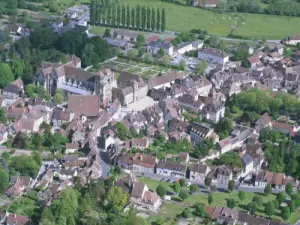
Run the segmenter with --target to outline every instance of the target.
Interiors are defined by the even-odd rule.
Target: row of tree
[[[158,7],[157,10],[153,8],[137,5],[136,8],[130,8],[128,4],[127,6],[118,4],[112,4],[108,1],[101,0],[91,0],[91,7],[90,20],[92,25],[102,25],[112,27],[132,29],[162,32],[164,32],[166,28],[166,14],[165,9],[160,10]]]

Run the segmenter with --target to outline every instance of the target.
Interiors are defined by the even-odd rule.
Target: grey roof
[[[149,46],[158,48],[167,49],[168,49],[172,47],[172,44],[171,43],[161,42],[154,41],[152,42],[151,42],[147,45]]]
[[[125,47],[128,43],[128,41],[124,40],[120,40],[107,37],[102,38],[105,40],[106,40],[109,45],[117,47]]]
[[[181,164],[167,161],[164,161],[160,160],[157,164],[157,168],[166,169],[176,171],[185,172],[186,168],[186,166]]]
[[[18,94],[23,90],[23,89],[13,84],[9,84],[2,90],[5,92],[13,93]]]

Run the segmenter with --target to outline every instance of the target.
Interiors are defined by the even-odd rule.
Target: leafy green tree
[[[162,12],[161,27],[161,31],[164,32],[166,27],[166,15],[165,10],[163,7]]]
[[[180,60],[179,65],[178,66],[180,70],[185,70],[186,64],[185,60]]]
[[[155,10],[156,9],[152,8],[151,17],[151,30],[154,31],[155,29],[156,24],[155,21]]]
[[[180,182],[174,182],[173,187],[174,191],[178,194],[181,189],[181,187],[179,183]]]
[[[146,24],[146,19],[147,15],[146,14],[146,9],[144,5],[141,9],[141,26],[142,30],[145,30]]]
[[[265,210],[266,216],[267,214],[270,219],[271,217],[275,212],[275,208],[274,205],[272,201],[269,201],[265,206]]]
[[[264,192],[267,196],[268,195],[272,193],[272,188],[270,184],[267,184],[267,185],[264,190]]]
[[[283,192],[279,192],[281,193],[278,193],[276,198],[278,201],[279,205],[281,205],[281,203],[285,200],[286,196],[285,195]]]
[[[228,184],[228,189],[231,193],[235,188],[235,184],[236,185],[234,180],[230,180]]]
[[[127,52],[127,56],[132,59],[133,58],[135,58],[138,54],[138,50],[136,49],[131,49]]]
[[[153,60],[152,54],[151,53],[147,53],[144,55],[144,59],[148,62],[152,62]]]
[[[235,61],[247,60],[248,56],[249,58],[249,53],[248,49],[244,48],[239,48],[237,52],[234,54],[233,59]]]
[[[147,26],[147,30],[150,31],[151,27],[151,10],[149,6],[147,9],[147,24],[146,22]]]
[[[179,196],[183,201],[188,198],[189,195],[187,190],[184,189],[179,192]]]
[[[211,192],[216,192],[216,185],[211,185],[210,188]]]
[[[138,49],[144,46],[146,40],[144,36],[145,35],[138,35],[136,41],[136,46]]]
[[[157,15],[156,20],[156,29],[159,33],[161,26],[160,19],[161,21],[160,15],[160,11],[158,7],[157,10],[156,17]]]
[[[117,22],[116,26],[119,27],[121,22],[121,9],[119,3],[117,6],[117,17],[116,22]]]
[[[206,187],[209,187],[211,185],[212,181],[211,177],[207,176],[206,175],[204,182]]]
[[[214,199],[212,194],[209,194],[208,197],[208,204],[211,205],[213,203]]]
[[[126,12],[125,5],[122,5],[122,9],[121,18],[122,28],[125,28],[126,20]]]
[[[257,195],[255,195],[252,200],[252,201],[256,203],[258,207],[261,207],[263,204],[263,200],[261,196]]]
[[[111,210],[115,212],[121,212],[129,201],[129,197],[128,193],[124,193],[121,187],[113,187],[108,191],[106,199],[108,203]]]
[[[0,63],[0,88],[4,88],[7,85],[13,81],[14,81],[14,76],[10,67],[9,64],[4,63]]]
[[[116,22],[117,12],[116,5],[112,5],[111,10],[112,15],[111,20],[111,25],[112,27],[116,27]]]
[[[135,20],[135,10],[133,7],[131,10],[131,26],[133,29],[136,25]]]
[[[205,216],[205,212],[203,204],[199,203],[198,203],[194,205],[195,211],[194,209],[194,214],[199,217],[201,217]]]
[[[179,181],[180,186],[183,187],[185,186],[186,182],[187,181],[183,178],[182,177]]]
[[[245,200],[246,196],[246,193],[242,190],[241,189],[238,193],[238,196],[241,202]]]
[[[281,212],[281,216],[283,220],[288,220],[290,216],[291,212],[290,214],[290,210],[289,207],[286,206],[282,208]]]
[[[294,190],[293,184],[291,183],[287,183],[289,184],[286,184],[285,188],[285,192],[290,196],[293,194]]]
[[[293,213],[295,211],[296,207],[295,199],[294,201],[292,198],[288,204],[288,208],[289,207],[291,213]]]
[[[131,24],[130,17],[131,19],[130,14],[130,9],[129,5],[127,5],[126,12],[126,26],[128,29]]]
[[[0,122],[6,124],[8,120],[7,117],[6,113],[3,108],[0,108]]]
[[[161,61],[164,66],[168,66],[169,65],[171,61],[171,57],[168,55],[164,55],[161,59]]]
[[[205,60],[201,60],[201,62],[197,64],[195,70],[196,74],[201,75],[203,75],[204,74],[206,69],[207,69],[208,65],[208,64]]]
[[[161,47],[157,53],[158,57],[160,57],[160,58],[164,56],[165,56],[165,52]]]
[[[1,167],[0,170],[0,193],[3,194],[8,187],[9,183],[9,176]]]
[[[227,207],[233,209],[231,208],[235,208],[236,207],[236,203],[235,199],[227,199]]]
[[[186,208],[182,213],[182,217],[185,218],[189,218],[193,215],[192,214],[189,208]]]
[[[43,49],[48,49],[53,48],[54,45],[56,41],[57,37],[52,28],[40,27],[38,27],[34,29],[30,36],[30,40],[32,45],[32,47]]]
[[[159,184],[156,190],[157,194],[162,198],[166,195],[167,191],[164,185],[160,184]]]
[[[64,94],[63,94],[58,91],[57,90],[53,98],[53,99],[56,104],[62,104],[64,101]]]
[[[197,192],[199,188],[197,184],[191,184],[189,188],[191,193],[196,193]]]
[[[136,8],[136,27],[139,31],[140,30],[141,24],[141,9],[140,5],[137,5]]]
[[[24,72],[24,65],[25,67],[23,60],[17,59],[15,59],[10,62],[11,69],[16,79],[19,78],[21,78]]]
[[[252,201],[253,202],[250,202],[247,206],[247,208],[250,214],[254,215],[258,208],[257,203]]]
[[[11,161],[9,165],[10,172],[13,174],[14,173],[19,172],[21,175],[34,177],[36,176],[39,170],[41,164],[40,164],[34,160],[33,156],[21,155],[19,156],[12,157]]]

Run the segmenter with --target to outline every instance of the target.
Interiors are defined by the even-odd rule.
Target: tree
[[[290,216],[291,212],[290,214],[290,210],[289,207],[286,206],[282,208],[281,212],[281,216],[283,220],[288,220]]]
[[[293,194],[294,190],[293,184],[291,183],[287,183],[289,184],[286,184],[285,188],[285,192],[290,196]]]
[[[160,57],[160,58],[164,56],[165,56],[165,52],[161,47],[157,53],[158,57]]]
[[[216,190],[216,185],[211,185],[210,188],[211,192],[215,192]]]
[[[214,201],[213,196],[214,195],[210,194],[208,196],[208,203],[210,206],[213,202]]]
[[[140,29],[141,25],[141,18],[140,20],[141,14],[141,10],[140,5],[137,5],[136,8],[136,26],[138,30]]]
[[[161,31],[164,32],[166,27],[166,17],[165,10],[163,7],[162,12],[161,27]]]
[[[188,191],[183,189],[183,190],[180,191],[179,196],[183,201],[188,198],[189,194],[188,195]]]
[[[195,211],[194,209],[194,214],[199,217],[203,217],[205,214],[205,212],[203,204],[199,203],[197,203],[194,205]]]
[[[275,213],[275,209],[274,205],[272,201],[269,201],[265,206],[265,212],[267,216],[268,214],[269,218],[271,218],[271,216]]]
[[[4,88],[7,85],[13,81],[14,81],[14,76],[10,67],[9,64],[4,63],[0,63],[0,88]]]
[[[252,200],[252,201],[256,203],[258,207],[261,207],[263,204],[263,200],[261,196],[257,195],[255,195]]]
[[[201,60],[201,62],[197,64],[195,70],[196,74],[201,75],[203,75],[205,71],[208,66],[207,62],[205,60]]]
[[[264,192],[267,196],[268,195],[272,193],[272,188],[270,184],[267,184],[267,185],[264,190]]]
[[[197,192],[199,188],[197,184],[191,184],[189,188],[191,193],[192,193],[192,194]]]
[[[238,196],[241,202],[246,198],[246,193],[242,190],[241,190],[238,192]]]
[[[204,182],[205,186],[208,187],[211,185],[212,181],[211,177],[207,176],[206,175]]]
[[[180,70],[185,70],[186,64],[185,60],[180,60],[179,65],[178,66]]]
[[[21,175],[35,177],[37,174],[39,170],[41,164],[39,162],[35,161],[33,157],[31,156],[23,155],[18,156],[12,157],[11,162],[9,165],[10,172],[13,173],[19,172],[20,174]]]
[[[114,27],[116,26],[116,18],[117,14],[116,16],[117,12],[116,7],[115,5],[112,5],[111,11],[112,15],[111,20],[111,26]]]
[[[294,201],[292,198],[288,204],[289,209],[290,207],[290,211],[291,213],[295,211],[296,207],[295,199]]]
[[[185,218],[189,218],[193,215],[192,214],[189,208],[186,208],[182,213],[182,217]]]
[[[236,203],[235,199],[227,199],[227,207],[233,209],[231,208],[235,208],[236,204]]]
[[[7,117],[6,113],[3,108],[0,108],[0,122],[6,124],[8,120]]]
[[[152,8],[151,17],[151,30],[154,31],[155,29],[155,24],[156,26],[155,21],[155,10],[156,9]]]
[[[109,28],[106,28],[103,36],[106,37],[111,37],[111,32]]]
[[[14,79],[21,78],[24,72],[24,65],[25,67],[23,60],[15,59],[13,60],[12,60],[10,64],[11,68],[12,71],[15,77],[16,78]]]
[[[152,54],[151,53],[148,53],[144,54],[144,59],[148,62],[152,62],[153,60]]]
[[[121,22],[121,9],[119,3],[117,6],[117,25],[115,26],[119,27]]]
[[[165,55],[161,58],[161,62],[162,62],[164,66],[168,66],[169,65],[171,61],[171,57],[169,55]]]
[[[141,9],[141,26],[142,30],[144,30],[146,26],[146,19],[147,15],[146,14],[146,9],[144,5]]]
[[[250,214],[252,214],[252,215],[256,213],[254,212],[256,212],[258,208],[257,203],[252,201],[253,202],[250,202],[247,206],[247,208]]]
[[[110,207],[110,209],[116,212],[120,212],[123,211],[124,208],[128,202],[129,198],[129,197],[128,193],[125,193],[121,187],[112,187],[108,192],[106,199]]]
[[[160,20],[161,19],[160,16],[160,11],[158,7],[157,11],[156,16],[157,14],[156,23],[156,29],[159,33],[161,27]]]
[[[136,41],[136,46],[138,49],[144,46],[146,40],[144,36],[145,35],[138,35]]]
[[[181,178],[179,181],[180,186],[183,187],[185,186],[185,182],[186,182],[184,178]]]
[[[234,54],[233,59],[235,61],[247,60],[248,56],[249,58],[249,53],[248,49],[244,48],[239,48],[237,52]]]
[[[135,58],[138,54],[138,50],[136,49],[130,49],[127,53],[128,57],[131,58]]]
[[[54,102],[57,104],[62,104],[64,101],[64,96],[59,93],[55,93],[54,97],[53,98]]]
[[[147,26],[147,30],[150,31],[151,27],[151,10],[149,6],[147,9],[147,24],[146,22]]]
[[[131,18],[130,15],[130,9],[129,5],[127,5],[126,12],[126,27],[129,28],[131,24],[130,19]],[[125,27],[125,24],[124,25]]]
[[[122,20],[121,18],[122,27],[125,28],[126,20],[126,12],[125,5],[122,5],[122,12],[121,16]]]
[[[131,10],[131,27],[134,28],[135,26],[135,11],[133,7]]]
[[[235,181],[234,180],[230,180],[228,184],[228,189],[231,193],[235,188]]]
[[[53,48],[55,43],[57,39],[57,37],[52,28],[47,27],[38,27],[34,29],[30,36],[30,40],[32,45],[32,47],[43,49],[48,49]]]
[[[167,191],[164,185],[160,184],[159,185],[156,190],[157,194],[162,198],[165,196]]]
[[[116,129],[120,139],[123,140],[125,140],[131,137],[131,134],[129,130],[124,124],[125,123],[119,122],[117,122],[114,126],[115,130]]]
[[[181,189],[181,187],[179,183],[180,182],[174,182],[173,187],[174,191],[178,194]]]
[[[9,183],[9,176],[1,167],[0,170],[0,193],[3,194],[8,187]]]
[[[278,193],[276,198],[278,201],[279,205],[281,205],[281,203],[285,200],[286,196],[285,195],[283,192],[279,192],[281,193]]]

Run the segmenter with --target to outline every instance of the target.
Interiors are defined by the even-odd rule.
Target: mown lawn
[[[199,8],[183,6],[158,0],[123,0],[122,4],[128,4],[132,7],[134,7],[138,4],[156,8],[165,8],[167,20],[167,29],[174,31],[189,31],[192,29],[206,29],[211,34],[223,36],[227,36],[229,33],[234,20],[234,15],[239,15],[245,18],[244,24],[239,27],[235,32],[235,34],[246,36],[253,38],[281,39],[286,36],[300,34],[299,26],[300,22],[300,18],[294,17],[274,16],[270,15],[241,13],[233,14],[217,14],[213,12]]]
[[[277,195],[271,194],[267,196],[263,194],[259,193],[249,193],[251,192],[246,193],[244,201],[240,201],[238,197],[238,193],[239,192],[235,191],[230,193],[226,192],[219,192],[213,193],[213,201],[212,206],[218,206],[227,207],[227,199],[235,199],[237,203],[235,209],[238,211],[243,211],[247,212],[247,206],[252,200],[255,195],[260,195],[263,200],[263,206],[257,210],[256,214],[265,217],[267,217],[264,212],[265,204],[270,201],[275,199]],[[187,207],[196,203],[201,203],[208,206],[208,194],[204,193],[199,194],[195,194],[191,195],[183,202],[178,199],[178,203],[171,203],[165,202],[158,214],[154,217],[160,216],[168,220],[172,219],[176,215],[180,213]],[[144,177],[138,177],[139,182],[146,184],[150,190],[155,191],[158,185],[162,184],[166,187],[167,191],[174,192],[172,187],[172,183],[164,182],[159,181]],[[289,222],[294,223],[300,219],[300,210],[298,210],[291,214]],[[280,210],[277,210],[272,217],[273,219],[282,220],[280,216]]]

